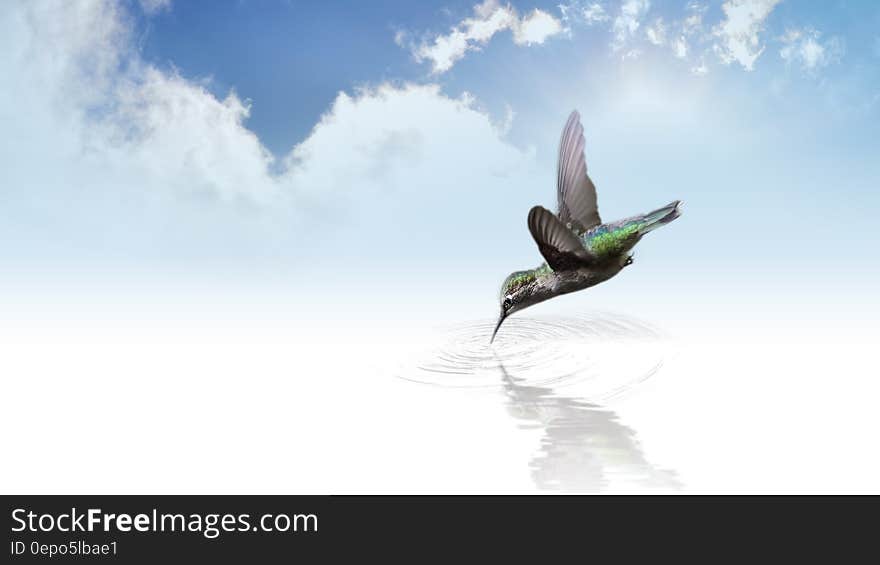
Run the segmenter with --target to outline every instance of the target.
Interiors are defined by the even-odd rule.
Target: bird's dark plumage
[[[559,218],[547,209],[540,206],[534,206],[528,214],[528,227],[548,265],[554,270],[574,269],[587,266],[593,261],[593,256],[585,247],[572,230],[562,223]]]

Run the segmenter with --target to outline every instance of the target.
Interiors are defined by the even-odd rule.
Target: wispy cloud
[[[150,15],[157,13],[161,11],[170,9],[173,0],[138,0],[144,12]]]
[[[653,14],[650,0],[627,0],[609,1],[569,0],[558,5],[559,17],[536,8],[523,17],[511,4],[502,4],[495,0],[487,0],[474,7],[474,15],[459,22],[448,32],[415,44],[407,32],[396,32],[395,43],[411,50],[418,61],[431,61],[433,74],[445,73],[469,52],[481,50],[497,32],[510,30],[517,45],[541,44],[550,37],[561,35],[571,39],[577,27],[589,28],[592,33],[610,33],[609,49],[623,61],[635,59],[651,49],[662,49],[691,69],[694,74],[706,75],[713,64],[735,65],[750,72],[765,49],[765,41],[781,46],[780,55],[787,63],[800,65],[807,72],[814,72],[839,60],[843,52],[843,41],[836,37],[822,39],[819,32],[811,28],[790,31],[783,36],[764,38],[767,19],[781,0],[724,0],[721,5],[722,17],[714,22],[707,21],[708,5],[704,0],[682,0],[685,12],[681,17]]]
[[[648,41],[654,45],[661,46],[666,43],[666,27],[662,17],[657,17],[650,25],[646,27],[645,32]]]
[[[527,46],[544,43],[546,39],[562,32],[563,28],[561,21],[549,13],[536,9],[521,17],[516,9],[509,4],[502,5],[496,0],[487,0],[474,7],[474,16],[465,19],[457,24],[446,34],[442,34],[412,47],[416,61],[431,61],[433,74],[441,74],[449,70],[470,51],[478,50],[489,42],[495,34],[507,30],[511,30],[515,44]],[[403,36],[397,35],[396,40],[399,44],[403,43]]]
[[[562,20],[569,25],[573,24],[590,26],[601,23],[610,21],[610,17],[605,7],[600,2],[581,2],[573,0],[566,4],[560,4],[558,7],[560,11]]]
[[[678,58],[682,59],[687,57],[688,55],[689,46],[684,36],[680,36],[673,39],[671,43],[674,55]]]
[[[780,0],[728,0],[721,5],[726,18],[713,28],[713,33],[718,40],[714,47],[717,54],[724,64],[738,63],[747,71],[753,70],[755,62],[764,49],[760,36],[764,29],[764,23],[766,19]]]
[[[688,15],[682,20],[682,33],[689,36],[702,33],[703,23],[703,17],[708,8],[706,5],[694,0],[688,3],[687,8]]]
[[[612,30],[614,38],[612,44],[612,50],[618,50],[625,46],[629,39],[635,35],[647,13],[650,7],[650,0],[625,0],[621,5],[619,11],[612,24]]]
[[[811,28],[804,29],[792,29],[786,32],[780,39],[784,46],[779,51],[782,59],[791,64],[797,64],[804,70],[810,73],[834,63],[839,62],[844,53],[844,46],[842,40],[836,36],[823,41],[820,32]]]
[[[601,4],[594,2],[583,8],[581,12],[583,18],[588,24],[608,21],[611,18]]]
[[[666,48],[678,59],[688,59],[691,55],[693,50],[692,46],[705,46],[706,38],[702,20],[707,6],[693,1],[686,5],[687,15],[680,19],[667,20],[660,16],[656,17],[648,24],[643,26],[645,40],[655,47]],[[691,70],[694,74],[703,75],[709,72],[704,57],[701,55],[699,64],[692,66]]]
[[[693,74],[700,76],[704,75],[708,73],[708,68],[704,58],[701,58],[699,62],[690,69]]]
[[[686,9],[688,14],[678,23],[676,36],[670,43],[674,55],[680,59],[686,59],[692,51],[691,46],[692,42],[700,42],[704,41],[705,30],[703,24],[703,17],[708,7],[694,0],[689,2]],[[698,66],[701,72],[697,72],[694,74],[706,74],[708,71],[704,63]]]

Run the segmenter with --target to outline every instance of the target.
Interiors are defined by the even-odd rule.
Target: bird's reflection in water
[[[594,492],[616,488],[639,490],[649,488],[674,489],[680,486],[674,472],[658,468],[646,460],[634,430],[620,422],[616,413],[598,403],[632,389],[659,371],[667,346],[661,332],[638,320],[617,314],[594,313],[568,317],[514,318],[508,322],[491,347],[487,342],[495,323],[490,320],[463,325],[446,332],[436,347],[419,355],[399,376],[406,380],[439,387],[481,390],[501,389],[509,412],[522,428],[544,430],[539,446],[529,463],[537,488],[576,492]]]
[[[616,414],[612,411],[576,398],[558,396],[549,388],[522,384],[510,376],[500,360],[499,368],[504,386],[508,411],[525,428],[541,428],[544,432],[540,447],[530,462],[531,473],[536,486],[541,489],[575,492],[598,492],[609,487],[613,478],[636,488],[676,489],[681,486],[673,471],[659,469],[647,461],[641,450],[635,431],[619,422]]]

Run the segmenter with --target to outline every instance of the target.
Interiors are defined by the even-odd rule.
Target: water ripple
[[[435,346],[417,353],[405,363],[398,376],[403,379],[434,386],[465,388],[502,388],[501,364],[506,374],[523,386],[562,387],[578,384],[578,395],[598,402],[616,395],[648,378],[661,367],[663,356],[663,333],[643,322],[619,314],[593,313],[566,317],[512,317],[506,321],[493,344],[488,343],[496,320],[483,320],[451,327],[440,334]]]

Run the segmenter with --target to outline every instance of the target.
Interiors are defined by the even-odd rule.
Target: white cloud
[[[514,35],[514,42],[521,45],[525,45],[542,44],[546,39],[555,35],[562,31],[562,27],[560,21],[545,12],[536,9],[530,14],[522,18],[517,25],[513,27]]]
[[[514,42],[519,45],[541,44],[548,38],[561,33],[563,29],[560,21],[546,12],[536,9],[526,16],[520,18],[518,11],[509,4],[502,5],[496,0],[487,0],[474,7],[474,17],[465,19],[453,27],[448,34],[436,36],[432,41],[423,43],[414,48],[413,53],[417,61],[429,60],[432,64],[432,73],[439,74],[446,72],[469,51],[478,50],[490,41],[496,33],[507,30],[512,31]]]
[[[609,21],[610,17],[603,5],[597,2],[592,2],[587,4],[573,0],[566,4],[562,4],[558,5],[561,15],[562,20],[567,23],[571,22],[584,24],[588,26]]]
[[[406,47],[409,35],[406,31],[402,30],[396,30],[394,36],[394,43],[400,47]]]
[[[690,68],[696,74],[708,73],[707,59],[713,52],[724,65],[735,63],[748,71],[753,70],[756,61],[764,51],[762,40],[766,20],[780,0],[724,0],[721,6],[724,17],[713,25],[705,20],[709,5],[699,0],[691,0],[686,3],[684,16],[670,20],[659,16],[649,19],[651,0],[621,0],[612,18],[605,3],[570,0],[557,6],[560,12],[560,19],[537,9],[522,18],[510,4],[501,5],[497,0],[486,0],[474,8],[474,17],[465,19],[451,29],[448,34],[436,36],[430,41],[415,45],[400,31],[395,36],[395,42],[412,50],[417,60],[430,60],[434,75],[446,72],[469,51],[481,49],[498,31],[511,30],[515,44],[524,45],[541,44],[548,38],[561,34],[571,38],[575,26],[591,27],[602,23],[611,35],[610,47],[622,60],[638,58],[649,45],[668,49],[672,56],[691,64],[699,58],[699,63]],[[829,64],[839,58],[843,46],[839,38],[820,43],[816,37],[805,37],[800,44],[782,46],[782,57],[790,61],[796,59],[804,68],[812,69]]]
[[[504,122],[496,127],[487,115],[477,110],[472,96],[466,93],[459,98],[444,96],[437,85],[413,85],[395,86],[384,84],[362,90],[355,95],[341,93],[307,138],[294,149],[287,159],[287,176],[294,185],[310,191],[351,191],[353,199],[388,190],[416,190],[420,192],[436,189],[448,193],[452,187],[450,180],[455,177],[460,182],[491,172],[498,175],[514,167],[525,155],[498,139],[511,124]],[[438,162],[450,163],[450,170],[444,173],[435,169]],[[513,120],[509,113],[504,120]]]
[[[690,1],[686,8],[689,13],[689,15],[682,20],[682,30],[685,35],[692,35],[702,33],[703,16],[707,10],[708,6],[697,1]]]
[[[780,0],[728,0],[721,6],[725,15],[725,19],[712,30],[718,41],[715,45],[716,52],[721,60],[726,64],[737,62],[746,70],[752,71],[756,60],[764,50],[760,40],[760,35],[763,30],[765,20]]]
[[[456,62],[462,58],[468,50],[477,48],[470,43],[471,39],[466,33],[459,30],[453,30],[450,34],[443,36],[437,36],[432,45],[422,44],[414,53],[417,61],[421,62],[426,59],[431,60],[433,73],[438,74],[448,71]]]
[[[582,13],[583,18],[588,24],[609,21],[610,17],[601,4],[594,2],[583,8]]]
[[[166,186],[185,191],[210,192],[227,201],[243,198],[264,203],[278,196],[278,186],[267,172],[273,158],[253,133],[244,126],[251,107],[232,91],[221,101],[198,85],[175,74],[165,73],[147,64],[134,77],[119,82],[108,101],[116,109],[93,125],[89,135],[98,143],[106,144],[101,150],[120,168],[138,167],[147,176]]]
[[[310,221],[308,217],[372,219],[393,201],[428,214],[410,201],[433,203],[434,213],[455,200],[451,195],[478,199],[481,190],[501,194],[511,184],[507,176],[533,161],[533,154],[519,150],[502,140],[503,133],[469,96],[448,97],[435,85],[382,85],[352,94],[340,93],[314,130],[284,158],[276,160],[245,124],[251,105],[233,92],[218,98],[200,83],[142,61],[124,4],[106,0],[60,3],[31,1],[0,6],[0,72],[7,79],[0,93],[0,168],[4,173],[4,221],[0,223],[0,237],[17,239],[28,251],[41,240],[60,253],[72,246],[100,256],[100,249],[113,247],[126,258],[153,251],[163,258],[173,253],[233,253],[248,246],[247,253],[282,248],[289,252],[309,247],[311,240],[288,236],[290,224]],[[501,127],[510,127],[511,113]]]
[[[657,17],[651,25],[646,28],[645,33],[649,42],[660,47],[666,43],[666,27],[661,17]]]
[[[674,57],[692,65],[691,70],[696,74],[706,74],[708,70],[707,59],[714,59],[713,54],[725,65],[735,64],[750,72],[765,48],[762,42],[766,21],[780,0],[724,0],[721,6],[723,15],[718,23],[707,22],[708,4],[699,0],[691,0],[686,3],[684,15],[679,18],[649,17],[651,6],[650,0],[621,0],[614,16],[610,15],[605,3],[571,0],[558,5],[560,19],[538,9],[522,18],[510,4],[501,5],[497,0],[487,0],[474,8],[475,16],[462,21],[447,34],[435,37],[432,42],[413,46],[406,35],[399,33],[394,37],[396,42],[413,50],[418,60],[431,60],[435,75],[447,71],[470,50],[480,50],[498,31],[511,30],[515,43],[522,45],[540,44],[550,37],[563,34],[570,38],[576,26],[593,26],[602,23],[612,36],[610,47],[622,60],[638,58],[648,44],[667,49]],[[779,54],[790,63],[797,63],[809,72],[840,60],[844,43],[838,37],[822,41],[814,30],[804,30],[779,38],[783,45]]]
[[[659,15],[646,24],[644,20],[650,6],[647,2],[622,2],[621,12],[611,28],[615,35],[612,44],[614,50],[620,49],[630,40],[635,38],[639,29],[643,29],[642,35],[647,42],[656,47],[667,47],[677,59],[687,59],[692,51],[692,44],[696,47],[705,43],[707,38],[703,29],[703,16],[708,9],[705,5],[696,1],[690,1],[686,7],[686,16],[680,19],[667,20]]]
[[[683,59],[687,57],[689,47],[687,41],[684,36],[679,36],[672,41],[672,45],[673,51],[676,57]]]
[[[680,36],[677,40],[673,42],[673,49],[677,57],[681,58],[685,58],[690,49],[689,41],[704,41],[705,37],[705,32],[703,26],[703,17],[709,7],[696,1],[691,1],[687,6],[688,15],[680,22]]]
[[[650,0],[624,0],[621,5],[620,11],[613,21],[612,28],[614,38],[611,47],[615,50],[622,48],[631,37],[635,35],[650,7]]]
[[[844,48],[841,40],[836,37],[832,37],[822,42],[821,33],[814,29],[808,28],[801,30],[789,30],[780,39],[784,46],[780,50],[780,55],[786,62],[799,64],[804,71],[812,72],[839,61],[843,55]]]
[[[3,76],[12,77],[0,98],[5,123],[26,133],[24,137],[61,154],[83,177],[71,174],[71,182],[89,183],[86,164],[107,172],[101,179],[124,170],[136,176],[141,184],[192,193],[211,194],[220,199],[266,200],[276,191],[266,172],[272,159],[253,134],[243,126],[250,108],[232,92],[220,101],[202,87],[171,72],[161,71],[140,59],[128,18],[120,4],[107,0],[95,0],[72,3],[28,2],[6,6],[4,44],[9,56],[1,60]],[[40,153],[24,143],[12,151],[31,152],[16,161],[36,165]],[[43,172],[38,169],[25,171],[39,175]]]

